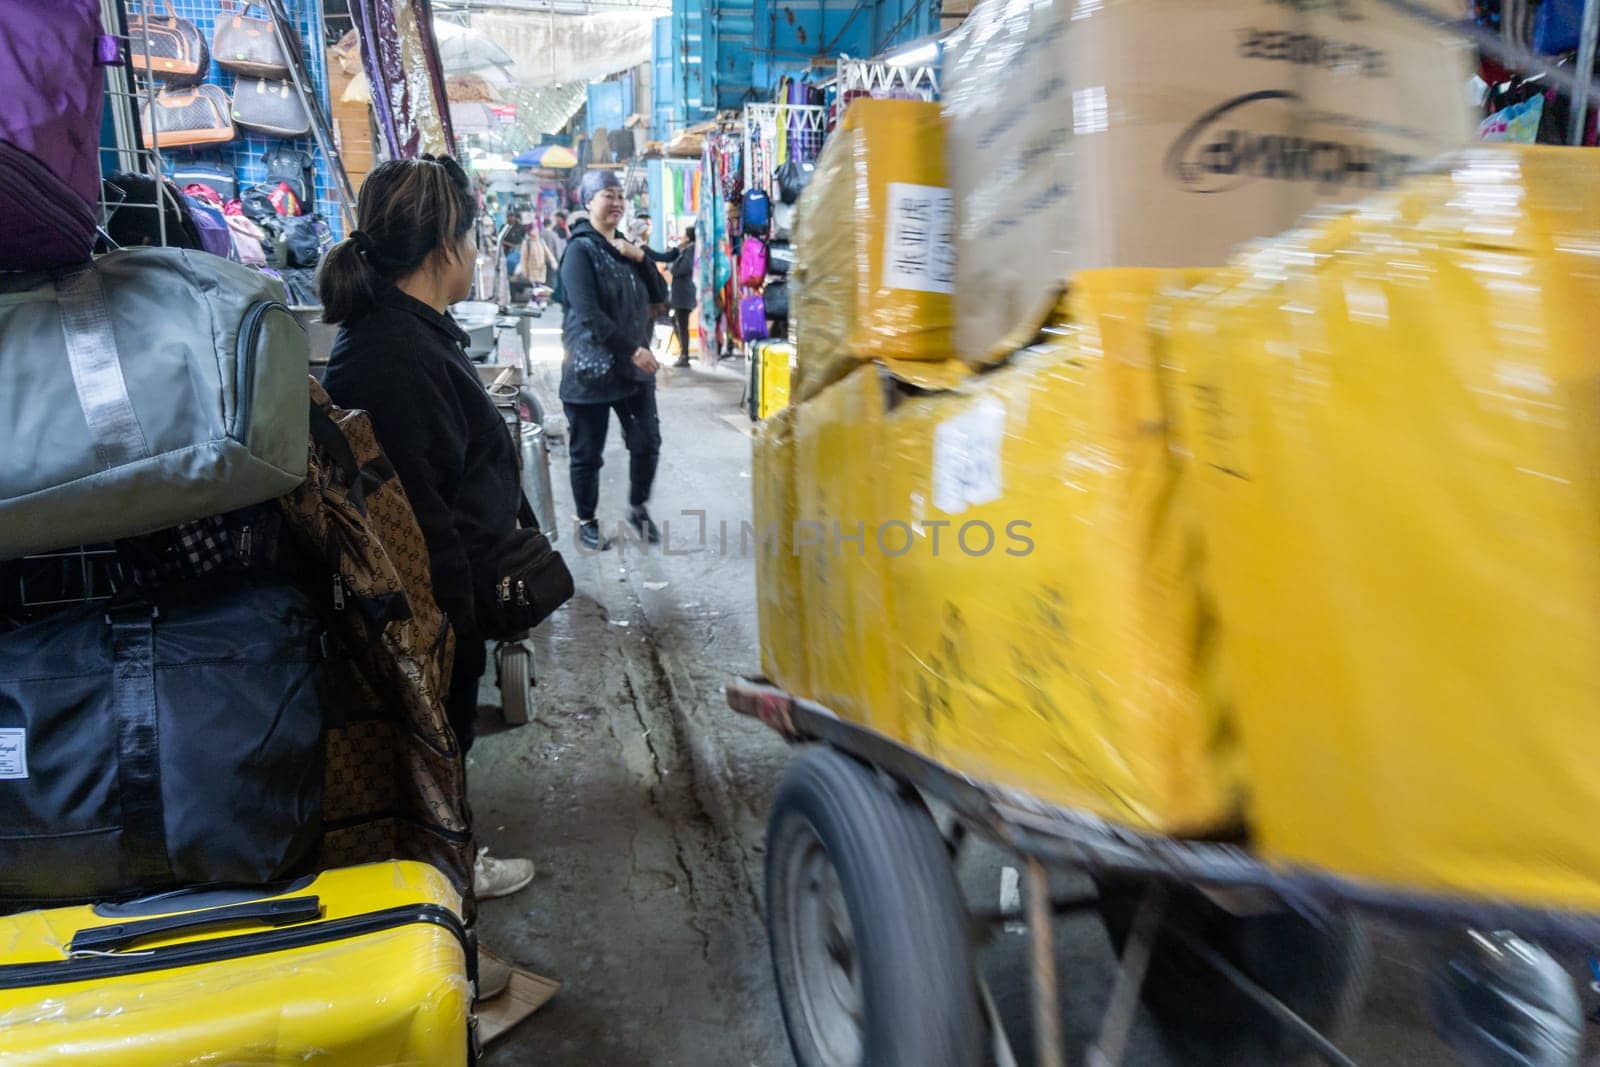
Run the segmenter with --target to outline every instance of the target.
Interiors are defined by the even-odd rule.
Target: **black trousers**
[[[598,501],[599,479],[611,411],[615,411],[630,458],[629,473],[629,504],[635,507],[643,506],[649,498],[658,463],[661,438],[654,383],[642,383],[638,390],[627,398],[607,403],[588,404],[564,403],[569,426],[569,471],[575,507],[579,521],[594,520]]]
[[[672,311],[675,331],[679,344],[679,359],[686,360],[691,359],[689,345],[690,337],[689,326],[692,309],[682,308],[674,308]]]

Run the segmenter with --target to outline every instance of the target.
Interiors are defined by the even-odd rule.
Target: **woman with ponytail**
[[[455,660],[446,710],[464,753],[472,745],[479,684],[487,659],[476,602],[495,585],[490,569],[497,548],[517,527],[521,490],[516,448],[464,348],[469,338],[448,314],[448,306],[469,296],[476,252],[472,237],[477,207],[469,180],[453,159],[427,157],[381,163],[364,181],[357,207],[358,228],[325,255],[318,278],[324,321],[340,326],[323,385],[338,406],[368,411],[380,443],[401,479],[428,547],[434,595],[455,630]],[[483,851],[474,875],[478,899],[513,893],[533,880],[534,867],[528,860],[494,860]]]

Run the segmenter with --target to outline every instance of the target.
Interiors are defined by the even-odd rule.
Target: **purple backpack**
[[[0,215],[7,223],[0,231],[0,271],[49,269],[89,260],[98,220],[96,205],[100,184],[98,153],[104,88],[103,66],[118,61],[118,41],[102,32],[99,0],[0,0]]]
[[[740,298],[739,307],[740,335],[745,342],[767,338],[768,334],[765,300],[762,294],[757,293]]]

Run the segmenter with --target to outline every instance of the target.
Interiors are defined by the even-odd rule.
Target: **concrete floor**
[[[749,516],[749,435],[736,372],[700,369],[663,371],[659,395],[665,444],[652,510],[667,530],[670,551],[583,553],[573,543],[564,454],[553,461],[563,550],[577,580],[577,598],[536,634],[537,715],[527,726],[501,726],[489,678],[468,777],[481,841],[500,854],[533,857],[540,869],[532,888],[481,908],[484,943],[564,983],[557,999],[490,1051],[485,1065],[691,1065],[709,1067],[791,1064],[770,972],[762,914],[762,856],[767,802],[790,753],[773,733],[726,710],[721,689],[728,677],[757,668],[753,562],[737,551],[738,523]],[[1375,975],[1348,1050],[1362,1064],[1452,1063],[1422,1018],[1416,954],[1402,938],[1379,936]],[[1109,993],[1112,957],[1098,919],[1061,919],[1057,932],[1065,1024],[1074,1062],[1081,1062]],[[983,969],[1024,1064],[1030,1063],[1023,935],[1001,931],[982,955]],[[1007,857],[977,846],[965,852],[960,873],[969,902],[998,906]],[[620,519],[625,503],[627,456],[613,431],[606,456],[600,518],[609,525]],[[541,394],[553,399],[558,343],[554,314],[537,325],[533,345]],[[1135,1028],[1128,1062],[1141,1065],[1176,1063],[1142,1021]],[[717,548],[723,522],[733,532],[729,552]],[[704,511],[708,537],[703,539],[692,511]]]

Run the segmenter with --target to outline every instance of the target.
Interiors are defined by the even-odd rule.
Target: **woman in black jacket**
[[[610,414],[615,411],[630,458],[628,523],[648,543],[659,543],[660,535],[646,508],[657,467],[661,440],[655,390],[656,361],[650,350],[656,308],[666,302],[666,286],[658,271],[634,244],[617,234],[626,209],[618,177],[608,171],[591,170],[584,175],[579,190],[589,217],[572,225],[570,242],[559,271],[564,305],[562,332],[564,352],[559,393],[569,422],[569,472],[578,522],[579,542],[591,550],[609,547],[596,518],[600,473]]]
[[[492,590],[497,547],[516,529],[521,494],[516,447],[463,348],[469,338],[446,312],[449,305],[468,296],[476,253],[472,235],[476,212],[470,181],[452,159],[383,162],[364,181],[357,208],[359,228],[325,255],[318,279],[325,321],[340,325],[323,385],[338,406],[368,411],[379,441],[400,477],[428,548],[433,592],[455,632],[455,656],[446,710],[463,753],[472,745],[480,679],[486,667],[485,639],[478,624],[478,600]],[[478,899],[512,893],[532,880],[535,868],[527,859],[490,859],[484,851],[474,872]]]
[[[690,366],[689,337],[689,322],[697,304],[694,274],[695,262],[695,228],[692,224],[686,229],[683,241],[671,266],[670,301],[680,353],[676,366],[685,367]]]

